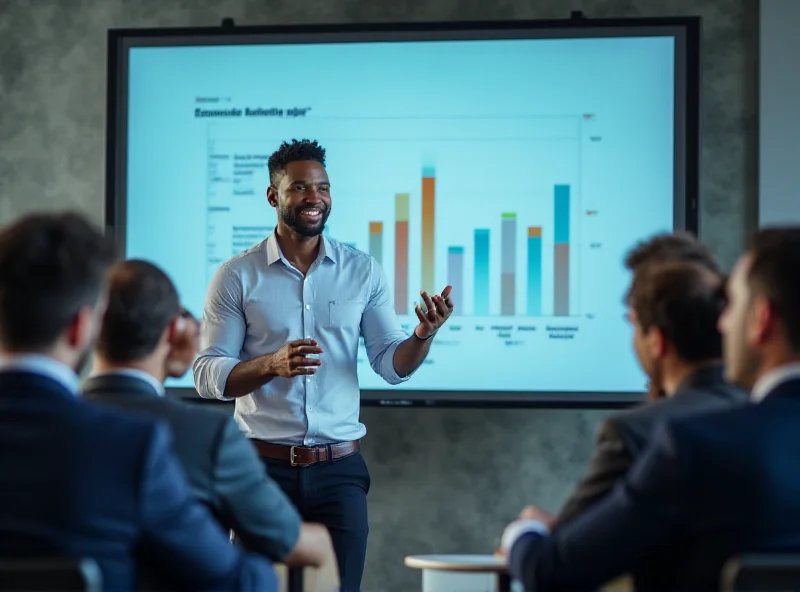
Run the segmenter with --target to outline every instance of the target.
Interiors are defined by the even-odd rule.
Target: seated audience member
[[[686,231],[675,232],[658,234],[640,242],[628,251],[624,261],[624,267],[634,275],[647,264],[671,261],[684,261],[697,263],[717,273],[722,273],[711,251],[692,234]],[[656,400],[665,396],[663,389],[651,380],[648,384],[648,400]],[[573,513],[569,507],[565,507],[558,519],[566,521]]]
[[[199,323],[181,307],[177,291],[170,279],[161,269],[145,261],[129,260],[116,264],[109,275],[108,303],[95,351],[94,375],[83,384],[84,397],[122,409],[146,413],[166,421],[172,429],[175,450],[197,497],[209,506],[222,524],[233,531],[247,549],[291,565],[318,567],[335,560],[327,528],[318,524],[302,523],[299,514],[283,492],[267,475],[252,445],[239,430],[231,414],[165,397],[164,380],[168,377],[181,377],[188,371],[197,354]]]
[[[113,258],[111,245],[82,217],[70,213],[30,215],[0,231],[0,449],[6,452],[0,456],[0,558],[92,558],[100,565],[104,590],[135,590],[138,555],[146,552],[150,565],[172,588],[195,590],[276,590],[276,577],[269,563],[261,557],[244,554],[233,546],[211,515],[195,498],[177,461],[172,455],[168,428],[151,420],[131,417],[86,403],[79,398],[77,372],[87,360],[105,308],[104,278]]]
[[[524,509],[521,518],[539,518],[551,528],[558,528],[576,517],[610,492],[618,481],[623,479],[651,436],[658,421],[744,402],[747,394],[723,380],[721,337],[716,327],[723,304],[722,296],[711,289],[721,281],[715,261],[709,250],[688,233],[658,235],[637,245],[626,256],[625,265],[634,275],[626,300],[634,333],[634,347],[639,363],[649,378],[651,390],[659,392],[655,403],[647,403],[611,416],[601,424],[587,474],[579,483],[555,519],[534,506]],[[694,286],[657,286],[650,283],[640,284],[640,289],[634,290],[637,275],[645,273],[647,267],[671,261],[693,262],[706,270],[704,281]],[[686,281],[692,280],[693,275],[687,272]]]
[[[756,234],[748,252],[740,259],[728,284],[728,304],[720,320],[727,377],[750,392],[754,404],[669,420],[660,425],[648,446],[621,485],[585,513],[548,536],[546,526],[535,521],[519,521],[509,526],[503,535],[503,546],[509,554],[510,572],[530,590],[591,589],[626,571],[635,573],[637,590],[718,591],[722,565],[732,556],[746,552],[800,549],[800,480],[796,466],[800,453],[800,275],[800,228],[762,230]]]

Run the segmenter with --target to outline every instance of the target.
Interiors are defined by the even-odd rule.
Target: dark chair
[[[98,564],[92,559],[68,559],[53,558],[49,559],[0,559],[0,592],[102,592],[102,576]]]
[[[800,592],[800,553],[761,553],[759,554],[744,554],[740,556],[731,558],[724,566],[721,576],[721,592]]]
[[[303,592],[304,588],[304,569],[301,567],[290,567],[287,571],[287,592]]]

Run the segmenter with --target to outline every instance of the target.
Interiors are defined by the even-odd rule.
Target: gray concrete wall
[[[241,24],[531,18],[563,18],[572,9],[584,10],[589,17],[654,16],[693,14],[704,16],[702,234],[727,266],[735,260],[757,209],[756,84],[758,11],[757,0],[554,0],[393,0],[182,0],[0,0],[0,224],[34,208],[79,208],[101,222],[103,207],[105,60],[106,28],[119,27],[215,25],[227,15]],[[362,415],[369,429],[365,453],[374,477],[370,498],[371,536],[364,590],[371,592],[389,592],[419,589],[419,574],[403,567],[403,557],[414,552],[492,552],[503,526],[528,501],[554,511],[582,471],[591,448],[595,426],[604,412],[575,410],[466,410],[366,409]]]

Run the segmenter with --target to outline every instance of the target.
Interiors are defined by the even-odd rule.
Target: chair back
[[[800,553],[759,553],[757,554],[746,554],[731,558],[723,568],[721,580],[721,592],[800,592]]]
[[[92,559],[47,558],[49,559],[0,559],[0,592],[102,592],[102,576],[98,564]]]

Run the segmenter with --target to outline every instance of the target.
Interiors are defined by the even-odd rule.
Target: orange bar
[[[540,226],[531,226],[533,227],[528,227],[528,237],[534,238],[538,237],[541,237],[542,229]]]
[[[395,290],[394,294],[395,310],[398,315],[406,315],[410,314],[408,298],[408,269],[409,247],[408,243],[409,233],[409,193],[400,193],[395,196],[396,213],[395,218]]]
[[[379,222],[369,222],[369,233],[372,234],[379,234],[383,231],[383,227],[382,222],[378,221]]]
[[[431,176],[423,176],[422,181],[422,224],[421,228],[422,234],[422,284],[421,288],[431,294],[436,294],[435,277],[434,254],[435,236],[434,238],[435,218],[435,177]]]

